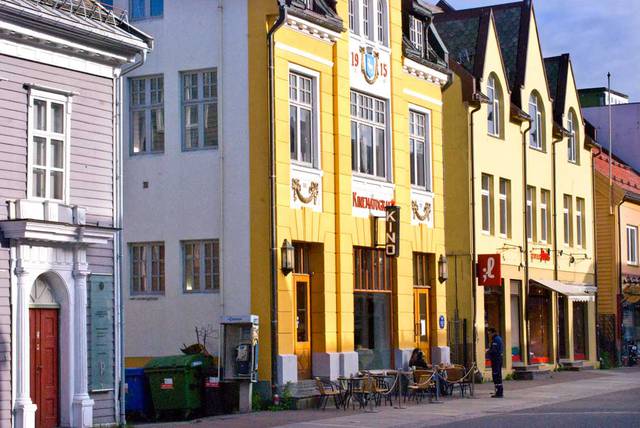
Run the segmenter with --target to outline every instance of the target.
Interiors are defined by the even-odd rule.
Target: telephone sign
[[[478,285],[483,286],[489,286],[498,287],[502,285],[501,279],[501,259],[500,254],[482,254],[478,256],[477,270],[476,274],[478,279]]]

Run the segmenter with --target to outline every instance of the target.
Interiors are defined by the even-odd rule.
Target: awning
[[[595,295],[598,288],[590,284],[565,282],[554,280],[544,280],[532,279],[530,280],[551,290],[567,296],[568,300],[571,301],[584,302],[595,301]]]

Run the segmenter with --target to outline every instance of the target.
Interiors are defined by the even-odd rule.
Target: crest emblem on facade
[[[375,52],[371,49],[366,49],[361,46],[360,51],[362,60],[361,61],[361,70],[364,76],[366,81],[370,84],[374,84],[379,75],[379,53]]]

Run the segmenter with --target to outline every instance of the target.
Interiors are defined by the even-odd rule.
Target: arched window
[[[387,7],[386,0],[349,0],[348,5],[349,28],[352,33],[360,35],[364,38],[382,45],[387,45]]]
[[[574,111],[570,110],[568,117],[567,130],[569,131],[568,144],[568,161],[574,163],[579,163],[579,157],[577,143],[578,139],[577,132],[577,119]]]
[[[377,41],[381,43],[381,44],[385,44],[385,19],[384,0],[378,0],[377,3],[376,17],[376,21]]]
[[[532,121],[530,132],[530,147],[539,150],[543,150],[543,141],[544,135],[543,122],[543,113],[541,110],[541,103],[539,97],[535,93],[531,93],[529,101],[529,115]]]
[[[491,75],[487,82],[487,94],[489,101],[487,112],[487,116],[488,134],[499,137],[501,134],[501,121],[502,113],[501,109],[502,93],[500,86],[494,75]]]

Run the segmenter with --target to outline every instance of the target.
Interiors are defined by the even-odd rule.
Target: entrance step
[[[551,377],[551,370],[547,368],[543,367],[539,365],[528,365],[526,366],[514,367],[514,371],[513,376],[514,380],[527,380],[542,379],[546,379]]]
[[[289,391],[293,401],[293,408],[299,410],[313,408],[317,408],[319,401],[319,393],[316,386],[315,380],[303,380],[288,385]]]
[[[560,359],[560,366],[561,370],[574,371],[591,370],[595,368],[590,362],[586,361],[575,361],[564,359]]]

